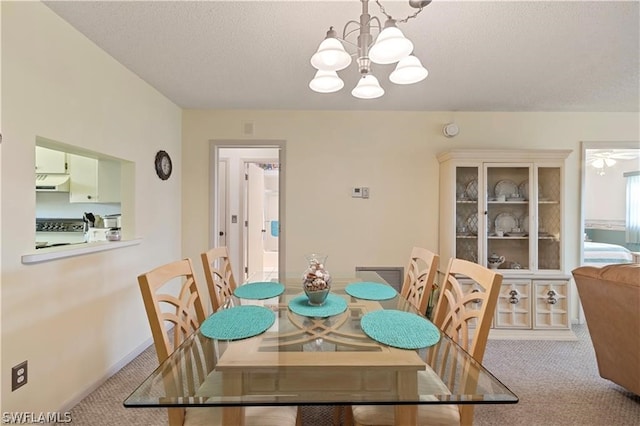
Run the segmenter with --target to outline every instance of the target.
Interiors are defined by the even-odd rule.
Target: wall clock
[[[166,151],[162,150],[157,152],[155,159],[155,166],[156,172],[159,178],[163,180],[167,180],[170,176],[172,172],[172,163],[171,159],[169,155]]]

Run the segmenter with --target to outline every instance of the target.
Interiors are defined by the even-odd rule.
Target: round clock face
[[[160,179],[165,180],[169,178],[171,174],[172,170],[172,164],[171,159],[167,152],[163,151],[158,151],[155,158],[155,167],[157,175]]]

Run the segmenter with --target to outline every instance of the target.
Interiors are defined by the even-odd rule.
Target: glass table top
[[[345,289],[351,283],[359,281],[385,283],[375,272],[363,271],[357,277],[341,279],[333,278],[331,296],[343,300],[346,307],[343,311],[327,316],[300,315],[290,308],[291,300],[304,295],[300,280],[285,280],[285,291],[278,296],[262,300],[233,299],[233,306],[257,305],[273,312],[273,321],[265,331],[252,337],[235,340],[221,340],[207,337],[199,330],[185,340],[124,402],[125,407],[168,407],[211,406],[234,407],[265,405],[440,404],[517,403],[518,397],[452,340],[438,330],[437,342],[431,346],[408,350],[386,345],[369,337],[361,327],[362,318],[369,313],[381,310],[396,311],[419,315],[412,305],[399,295],[385,300],[365,300],[350,296]]]

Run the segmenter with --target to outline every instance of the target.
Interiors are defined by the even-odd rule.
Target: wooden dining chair
[[[233,274],[227,247],[222,247],[210,248],[208,251],[201,253],[201,259],[205,275],[212,308],[212,312],[215,312],[225,305],[225,301],[232,296],[237,286]]]
[[[403,281],[400,293],[403,298],[410,302],[422,315],[426,314],[430,294],[433,290],[437,271],[439,263],[439,255],[421,247],[413,247]],[[352,421],[351,415],[352,411],[350,406],[338,406],[334,409],[333,418],[333,424],[338,425],[344,413],[346,423],[351,425]]]
[[[205,318],[204,307],[194,272],[191,259],[184,259],[166,264],[138,276],[138,282],[151,329],[158,360],[160,364],[188,337],[197,330]],[[174,365],[166,367],[170,370],[166,374],[174,375],[174,380],[169,381],[173,387],[177,383],[187,387],[193,395],[198,395],[200,387],[211,385],[210,380],[221,380],[219,373],[214,371],[215,356],[196,351],[190,357],[187,375],[182,375],[181,370]],[[222,425],[222,410],[217,407],[189,407],[187,408],[168,408],[169,426],[189,426]],[[285,425],[292,426],[297,424],[297,407],[246,407],[245,412],[245,426],[276,426]],[[174,284],[181,280],[181,287],[176,292]]]
[[[464,260],[453,258],[449,262],[445,277],[440,287],[440,292],[433,319],[434,324],[471,355],[477,362],[482,363],[490,328],[496,306],[502,280],[502,275],[481,265]],[[462,404],[460,405],[418,405],[418,425],[471,425],[473,420],[473,405]],[[352,407],[352,417],[357,426],[394,425],[394,406],[375,406],[363,405]],[[427,368],[418,375],[419,393],[448,394],[449,385],[439,379],[446,374],[438,374],[439,369],[451,369],[450,365],[436,365],[436,361],[429,356],[435,354],[427,351]],[[468,374],[459,370],[458,374]],[[456,375],[450,374],[452,378]]]
[[[194,275],[192,262],[189,258],[165,264],[138,276],[138,281],[150,326],[159,363],[160,364],[189,336],[196,331],[205,318],[205,314],[196,279]],[[181,426],[185,424],[186,409],[182,408],[168,408],[169,426]],[[177,293],[170,284],[181,280],[181,285]],[[199,377],[206,377],[206,371],[198,371]]]
[[[416,307],[421,314],[426,314],[429,297],[434,287],[436,274],[439,264],[439,256],[436,254],[422,247],[413,247],[401,290],[401,295]]]

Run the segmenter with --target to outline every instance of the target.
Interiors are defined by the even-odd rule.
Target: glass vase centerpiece
[[[303,276],[303,288],[308,298],[310,305],[321,306],[325,301],[330,291],[331,285],[331,277],[324,267],[326,260],[328,256],[320,253],[311,253],[304,256],[308,262],[308,266]]]

